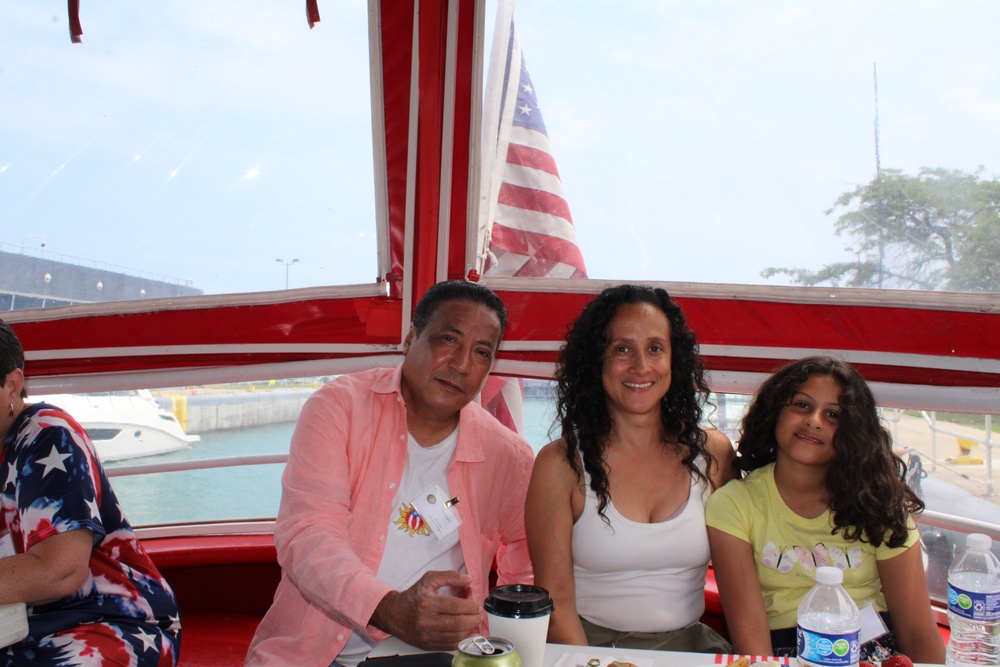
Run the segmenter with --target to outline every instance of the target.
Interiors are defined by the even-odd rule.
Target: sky
[[[994,31],[1000,23],[1000,5],[992,1],[930,2],[776,0],[758,3],[714,0],[524,0],[516,4],[516,23],[591,278],[733,283],[782,283],[759,276],[769,266],[817,269],[830,262],[851,260],[850,241],[832,233],[837,211],[827,214],[839,195],[871,180],[875,173],[873,65],[877,67],[880,165],[914,174],[923,166],[1000,173],[1000,92]],[[112,0],[82,4],[83,44],[70,44],[64,4],[0,0],[0,239],[1,249],[120,267],[135,273],[185,281],[210,294],[281,289],[316,285],[371,283],[377,275],[365,2],[321,1],[322,22],[309,31],[300,3],[177,0],[155,4]]]

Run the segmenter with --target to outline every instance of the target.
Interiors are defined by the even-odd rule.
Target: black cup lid
[[[485,611],[497,616],[517,618],[529,618],[551,613],[553,609],[553,604],[547,590],[537,586],[522,584],[513,584],[497,587],[491,590],[484,604]]]

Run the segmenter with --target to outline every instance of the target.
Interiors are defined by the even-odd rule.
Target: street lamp
[[[285,289],[287,290],[289,286],[289,270],[291,265],[300,261],[296,258],[288,262],[287,262],[280,258],[278,258],[274,261],[284,264],[286,269],[286,274]]]
[[[40,247],[44,249],[46,246],[46,240],[44,236],[30,236],[22,239],[20,247],[20,254],[24,255],[25,246],[28,241],[34,239],[40,239]]]

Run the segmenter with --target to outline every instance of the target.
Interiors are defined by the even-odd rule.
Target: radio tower
[[[882,288],[884,282],[886,255],[885,228],[881,208],[877,212],[877,224],[879,232],[878,245],[878,256],[879,266],[876,283],[877,288]],[[874,130],[874,137],[876,172],[876,179],[880,178],[881,172],[879,146],[878,96],[877,73],[877,65],[873,62],[873,76],[875,103]]]
[[[875,105],[874,126],[874,141],[875,153],[876,177],[881,174],[879,147],[879,131],[878,108],[878,93],[877,70],[877,65],[873,62],[873,72],[874,94]]]

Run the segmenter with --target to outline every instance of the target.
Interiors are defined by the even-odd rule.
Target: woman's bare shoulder
[[[543,476],[548,479],[574,485],[578,483],[578,475],[569,462],[567,455],[568,445],[564,439],[560,438],[545,445],[536,456],[533,472],[533,477]]]
[[[547,468],[564,466],[570,468],[566,454],[568,445],[564,438],[559,438],[543,446],[537,453],[535,463],[535,467],[543,466]]]
[[[564,440],[560,439],[545,445],[537,454],[531,477],[528,494],[527,508],[542,506],[551,507],[564,506],[570,508],[574,521],[582,510],[582,497],[583,492],[582,481],[578,474],[570,465],[566,455],[567,445]]]
[[[726,434],[720,430],[715,428],[704,428],[707,438],[706,447],[714,454],[716,450],[722,451],[726,448],[733,450],[732,442]]]
[[[707,437],[706,449],[713,459],[713,464],[711,477],[717,487],[735,478],[736,474],[733,464],[735,457],[735,450],[728,436],[723,432],[714,428],[706,428],[705,432]]]

